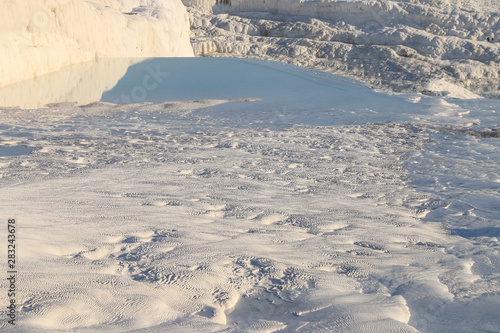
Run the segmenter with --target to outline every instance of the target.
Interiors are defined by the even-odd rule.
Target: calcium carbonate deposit
[[[180,0],[157,0],[153,1],[139,0],[94,0],[90,1],[76,0],[0,0],[0,87],[57,70],[69,65],[105,57],[141,57],[192,56],[192,49],[189,43],[189,23],[186,11]]]
[[[470,93],[465,92],[460,88],[497,83],[500,76],[500,2],[491,0],[448,1],[424,0],[420,1],[390,0],[329,0],[325,1],[283,0],[252,1],[238,0],[219,1],[211,0],[183,0],[190,12],[192,41],[195,54],[200,55],[249,57],[277,60],[302,66],[325,70],[359,79],[374,87],[400,91],[415,91],[452,97],[475,97]]]

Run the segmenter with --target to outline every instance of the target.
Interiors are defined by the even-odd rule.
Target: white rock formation
[[[105,57],[193,56],[193,52],[189,42],[189,22],[187,14],[181,0],[38,0],[0,0],[0,86],[2,86],[60,69],[68,65]]]
[[[196,55],[225,55],[271,59],[354,77],[376,87],[399,91],[417,91],[432,92],[434,79],[464,87],[498,83],[500,76],[500,35],[500,2],[491,0],[436,1],[432,0],[341,0],[183,0],[190,11],[193,47]],[[448,95],[440,90],[439,95]]]

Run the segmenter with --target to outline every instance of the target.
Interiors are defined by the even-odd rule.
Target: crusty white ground
[[[376,123],[352,126],[289,126],[281,127],[223,126],[212,120],[209,109],[225,101],[199,101],[121,106],[100,103],[79,107],[62,104],[39,110],[1,109],[1,141],[4,146],[28,145],[36,149],[32,154],[15,157],[0,157],[2,215],[18,219],[19,272],[19,332],[92,332],[96,331],[187,332],[442,332],[499,331],[498,269],[475,272],[471,252],[478,240],[455,236],[444,224],[421,220],[432,207],[434,195],[413,189],[407,167],[433,145],[432,132],[406,123]],[[495,237],[489,237],[489,248],[493,253],[499,246]],[[6,319],[2,317],[0,327],[7,329]],[[244,109],[245,102],[233,106]]]

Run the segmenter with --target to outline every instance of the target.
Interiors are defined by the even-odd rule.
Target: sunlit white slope
[[[101,57],[184,56],[192,56],[192,49],[189,42],[189,22],[187,14],[180,0],[152,0],[148,1],[138,0],[94,0],[90,1],[76,0],[14,0],[0,0],[0,75],[0,86],[5,85],[56,70],[68,65],[82,62]]]

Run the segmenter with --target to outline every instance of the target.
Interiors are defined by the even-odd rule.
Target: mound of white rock
[[[57,70],[69,65],[83,62],[97,58],[112,57],[188,56],[192,56],[193,52],[189,40],[189,20],[184,5],[178,0],[29,0],[1,0],[0,23],[0,86],[2,86]]]
[[[450,91],[432,91],[437,87],[469,87],[497,83],[500,78],[500,35],[500,2],[491,0],[437,1],[433,0],[266,0],[184,0],[191,17],[192,41],[195,55],[226,55],[252,57],[277,60],[302,66],[320,69],[356,78],[376,87],[399,91],[420,91],[447,96]],[[428,84],[440,80],[447,85]]]

